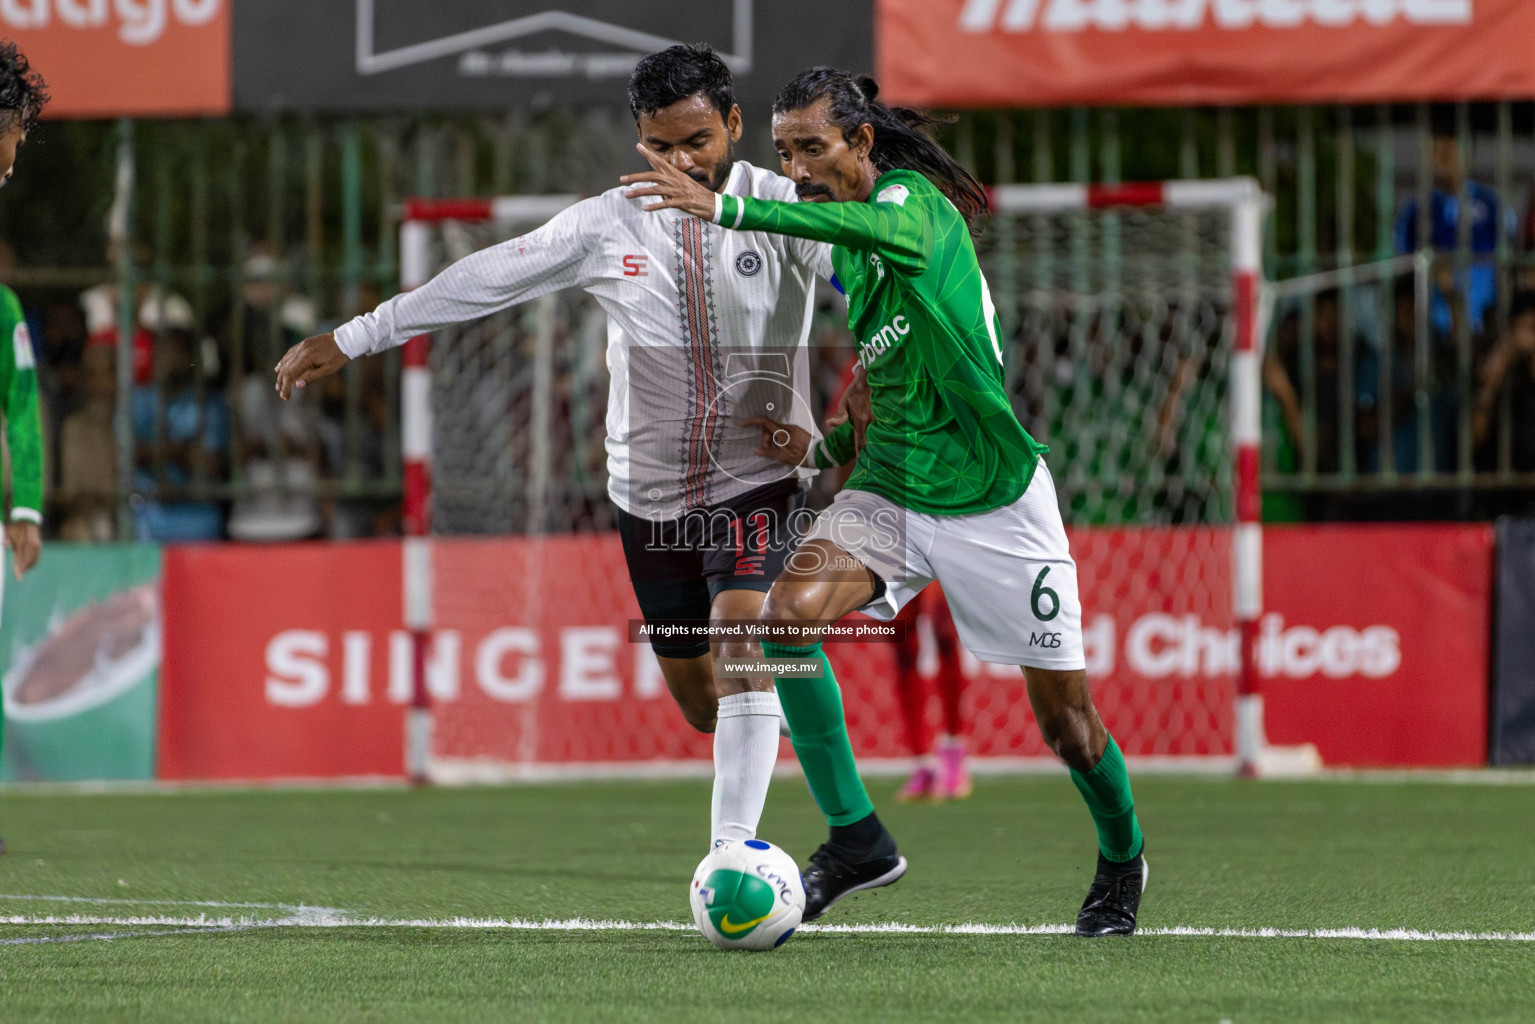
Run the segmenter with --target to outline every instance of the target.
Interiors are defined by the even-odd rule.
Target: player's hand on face
[[[5,545],[13,549],[13,568],[18,581],[37,563],[40,555],[41,544],[40,527],[35,523],[24,520],[12,520],[5,525]]]
[[[636,147],[651,165],[652,171],[620,176],[621,183],[642,186],[625,192],[625,198],[660,197],[661,201],[643,206],[646,213],[667,209],[676,209],[707,220],[714,217],[716,194],[705,186],[671,165],[662,157],[640,142]]]
[[[349,362],[349,358],[339,349],[333,334],[327,333],[308,338],[288,350],[276,367],[276,389],[284,400],[289,399],[295,387],[302,388],[309,383],[334,374]]]
[[[855,454],[861,452],[865,446],[867,426],[875,421],[872,406],[872,393],[868,384],[864,366],[855,367],[853,379],[839,400],[836,412],[827,418],[827,427],[834,427],[850,420],[853,427],[855,446]]]
[[[755,451],[755,455],[774,459],[788,465],[798,467],[806,464],[811,442],[811,434],[806,430],[796,425],[779,423],[763,415],[742,420],[741,426],[758,426],[762,432],[762,443]]]

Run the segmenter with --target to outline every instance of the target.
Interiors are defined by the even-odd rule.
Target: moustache
[[[801,184],[796,186],[796,194],[800,199],[804,199],[814,196],[820,196],[833,197],[833,192],[828,186],[820,184]]]
[[[699,171],[685,172],[690,178],[699,183],[708,186],[711,184],[709,175]]]

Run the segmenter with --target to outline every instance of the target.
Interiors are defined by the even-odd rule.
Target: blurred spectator
[[[258,243],[244,265],[245,279],[242,290],[246,353],[241,378],[235,387],[234,399],[242,446],[241,491],[230,512],[229,535],[236,540],[262,542],[301,540],[319,535],[324,524],[318,494],[321,447],[317,408],[318,395],[298,391],[290,402],[282,402],[273,390],[271,368],[288,347],[317,330],[312,300],[289,291],[290,271],[277,259],[270,244]]]
[[[1522,248],[1524,252],[1529,253],[1535,252],[1535,179],[1530,184],[1526,210],[1522,226],[1521,237]]]
[[[1473,409],[1473,441],[1478,448],[1489,449],[1487,463],[1491,468],[1498,465],[1497,447],[1499,435],[1500,398],[1506,387],[1508,396],[1508,422],[1511,433],[1511,469],[1516,472],[1535,472],[1535,293],[1524,293],[1514,299],[1507,333],[1495,343],[1479,370],[1480,383]]]
[[[296,456],[251,458],[244,466],[242,495],[234,502],[229,524],[230,536],[236,540],[251,542],[274,542],[300,540],[315,537],[321,532],[323,522],[317,497],[317,478],[312,460]]]
[[[387,476],[384,440],[392,419],[384,378],[384,359],[358,359],[343,373],[333,375],[305,390],[314,391],[318,410],[317,430],[323,471],[328,479],[344,482],[377,480]],[[389,533],[398,521],[397,501],[362,497],[337,497],[324,503],[323,513],[331,539],[347,539]],[[356,289],[356,304],[350,308],[358,312],[372,310],[382,300],[377,286],[365,283]],[[316,331],[334,330],[344,319],[321,324]],[[311,400],[296,393],[293,400]]]
[[[280,259],[270,241],[259,241],[252,245],[250,254],[244,262],[241,292],[245,357],[243,371],[268,377],[273,366],[288,348],[316,332],[317,316],[313,300],[291,287],[296,275],[292,267]]]
[[[62,417],[69,415],[85,397],[79,388],[87,337],[84,317],[79,306],[71,302],[55,301],[44,310],[39,337],[41,341],[39,356],[40,385]]]
[[[1422,459],[1418,407],[1419,386],[1417,368],[1416,296],[1413,278],[1405,276],[1398,281],[1394,295],[1393,331],[1389,348],[1390,397],[1381,395],[1382,350],[1366,347],[1360,360],[1355,387],[1359,396],[1358,463],[1360,473],[1373,474],[1383,471],[1380,402],[1390,402],[1391,466],[1397,474],[1417,473]],[[1454,467],[1456,418],[1461,406],[1445,382],[1453,377],[1453,360],[1443,348],[1429,351],[1428,378],[1422,384],[1428,400],[1430,450],[1426,465],[1439,472],[1450,472]],[[1447,265],[1440,270],[1440,284],[1454,297],[1453,285]],[[1449,304],[1452,314],[1461,307],[1457,298]]]
[[[80,406],[63,420],[58,445],[59,481],[55,494],[58,511],[59,538],[73,542],[104,543],[115,538],[115,513],[117,497],[117,476],[114,419],[116,387],[114,347],[110,344],[94,344],[82,353],[77,392]]]
[[[230,437],[229,411],[221,396],[209,390],[198,379],[205,369],[194,353],[200,348],[188,326],[175,326],[161,330],[153,365],[155,383],[135,385],[131,400],[131,414],[137,453],[133,487],[139,496],[158,495],[166,488],[185,489],[196,480],[218,480],[224,476]],[[222,535],[222,516],[218,504],[212,501],[150,498],[140,497],[134,508],[135,532],[140,540],[167,541],[214,540]]]
[[[1331,289],[1317,293],[1313,300],[1313,352],[1315,472],[1321,475],[1338,474],[1342,469],[1344,401],[1353,420],[1355,465],[1360,473],[1379,473],[1378,420],[1380,354],[1357,327],[1353,341],[1352,392],[1346,397],[1343,391],[1342,322],[1339,291]],[[1301,335],[1302,311],[1298,305],[1282,314],[1274,343],[1267,351],[1263,370],[1264,384],[1276,403],[1281,434],[1277,441],[1276,469],[1285,474],[1302,470],[1306,451],[1301,371],[1304,340]],[[1406,278],[1396,295],[1392,356],[1393,402],[1401,411],[1393,414],[1393,459],[1400,473],[1416,469],[1418,456],[1416,417],[1412,415],[1416,393],[1414,292],[1412,278]],[[1455,408],[1452,396],[1448,403],[1434,409],[1435,430],[1453,429]],[[1436,433],[1435,462],[1453,456],[1453,446],[1439,445]],[[1431,372],[1430,388],[1438,377]]]
[[[149,385],[154,383],[154,357],[155,333],[168,327],[191,328],[195,319],[191,305],[184,297],[159,284],[144,280],[135,289],[136,328],[133,339],[134,360],[131,377],[136,385]],[[117,284],[109,282],[97,285],[81,293],[79,302],[85,318],[85,327],[90,342],[113,345],[117,343],[119,323],[119,290]],[[135,262],[146,267],[151,259],[146,248],[135,245]],[[121,243],[114,241],[108,247],[109,265],[116,265]]]
[[[329,479],[365,481],[386,477],[384,438],[390,425],[391,411],[385,392],[382,359],[362,359],[346,372],[326,377],[318,386],[319,421],[318,426],[324,470]],[[336,499],[328,510],[329,534],[334,539],[365,537],[388,531],[391,519],[387,514],[394,502],[378,499],[350,497]],[[350,413],[347,399],[348,376],[355,373],[358,377],[356,409]]]
[[[1474,181],[1467,181],[1463,155],[1453,134],[1436,133],[1432,141],[1433,187],[1424,246],[1443,254],[1453,254],[1458,248],[1461,213],[1461,196],[1463,188],[1469,204],[1469,243],[1473,260],[1464,279],[1456,284],[1465,294],[1472,335],[1482,334],[1487,312],[1496,303],[1497,271],[1490,258],[1497,250],[1500,233],[1513,237],[1516,220],[1514,212],[1504,207],[1494,189]],[[1396,224],[1396,245],[1399,252],[1410,253],[1420,250],[1419,204],[1414,198],[1403,207]],[[1435,333],[1444,340],[1452,337],[1451,316],[1447,294],[1436,288],[1432,300],[1432,322]]]

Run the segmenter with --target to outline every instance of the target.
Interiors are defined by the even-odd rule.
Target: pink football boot
[[[924,760],[896,795],[897,800],[904,802],[917,802],[933,800],[937,794],[940,769]]]
[[[940,739],[938,746],[939,766],[936,789],[932,798],[942,800],[961,800],[971,795],[973,789],[971,776],[965,764],[965,748],[963,740],[955,737],[945,737]]]

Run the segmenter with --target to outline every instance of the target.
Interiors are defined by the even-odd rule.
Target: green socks
[[[1111,734],[1103,755],[1091,771],[1083,775],[1073,768],[1070,772],[1071,778],[1086,802],[1098,831],[1100,851],[1107,860],[1120,863],[1130,861],[1140,854],[1143,846],[1143,837],[1136,817],[1128,775],[1123,755]]]
[[[823,670],[820,678],[783,677],[776,680],[780,701],[790,729],[792,744],[818,806],[832,826],[848,825],[868,817],[875,810],[858,774],[846,726],[840,690],[831,667],[819,644],[808,647],[788,646],[764,641],[761,645],[764,659],[818,659]]]
[[[816,802],[832,826],[847,826],[873,815],[874,808],[858,774],[846,726],[840,690],[831,667],[819,644],[807,647],[789,646],[763,641],[762,648],[764,659],[818,659],[823,672],[820,678],[781,677],[777,681],[780,702],[790,727],[791,740]],[[1098,764],[1086,774],[1071,770],[1071,778],[1085,799],[1098,831],[1100,850],[1107,860],[1123,863],[1140,854],[1143,844],[1124,759],[1112,735]]]

